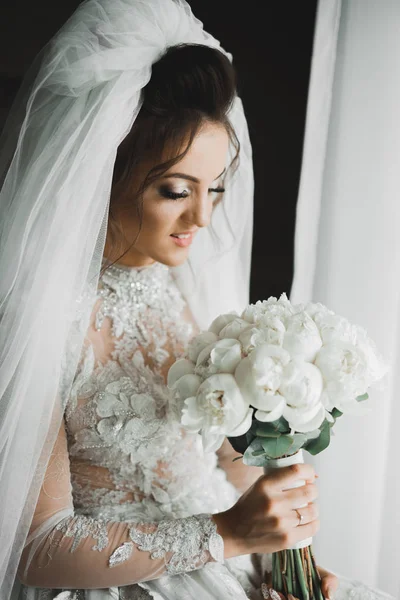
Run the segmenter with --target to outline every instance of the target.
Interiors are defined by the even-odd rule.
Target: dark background
[[[253,150],[255,181],[255,228],[253,250],[251,287],[251,301],[279,295],[285,291],[289,296],[293,273],[293,256],[295,213],[301,163],[308,86],[317,0],[250,0],[243,2],[228,0],[188,0],[193,12],[204,24],[205,29],[221,41],[222,46],[232,54],[239,79],[239,91],[247,117]],[[76,0],[42,0],[38,2],[6,0],[0,9],[0,129],[25,71],[36,54],[60,27],[80,3]]]

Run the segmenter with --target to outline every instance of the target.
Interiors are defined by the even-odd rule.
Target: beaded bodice
[[[193,513],[193,501],[202,510],[218,510],[224,500],[213,495],[226,475],[216,465],[216,454],[204,454],[199,436],[187,433],[181,427],[173,395],[166,385],[168,367],[183,353],[188,342],[197,329],[180,292],[174,283],[169,268],[159,263],[137,268],[111,265],[100,278],[97,295],[79,366],[65,413],[74,504],[77,513],[124,519],[138,516],[152,519],[167,515],[178,517]],[[231,487],[225,481],[230,504],[233,500]]]

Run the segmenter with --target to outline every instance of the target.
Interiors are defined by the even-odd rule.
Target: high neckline
[[[103,257],[102,262],[102,266],[107,265],[108,268],[113,269],[120,270],[126,272],[132,272],[151,271],[156,269],[157,265],[161,267],[163,271],[164,269],[168,269],[168,267],[161,263],[156,261],[150,265],[134,266],[125,265],[117,263],[113,263],[107,258]]]
[[[148,314],[149,310],[155,315],[166,315],[177,310],[182,310],[184,301],[178,289],[173,283],[169,267],[157,261],[151,264],[140,267],[131,267],[124,265],[111,264],[109,260],[103,260],[103,266],[107,266],[99,279],[98,294],[103,300],[97,312],[96,323],[96,329],[100,329],[105,316],[112,318],[114,336],[119,337],[124,332],[132,332],[138,322]]]

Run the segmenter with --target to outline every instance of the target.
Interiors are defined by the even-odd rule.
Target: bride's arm
[[[23,551],[18,571],[19,579],[28,586],[50,588],[80,588],[93,589],[126,585],[158,578],[165,573],[174,574],[194,570],[216,559],[220,559],[222,538],[216,533],[217,527],[211,516],[207,514],[178,519],[166,519],[160,523],[149,523],[145,525],[139,523],[105,520],[75,514],[71,492],[70,467],[65,427],[63,420],[46,470],[27,541]]]
[[[242,459],[236,460],[233,463],[233,459],[242,455],[235,451],[226,437],[224,441],[217,453],[218,461],[218,466],[226,472],[227,478],[241,493],[245,492],[263,473],[262,468],[258,467],[248,466],[244,464]]]

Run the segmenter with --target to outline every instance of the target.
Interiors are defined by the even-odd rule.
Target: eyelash
[[[189,193],[176,193],[166,189],[160,189],[160,194],[164,197],[171,200],[177,200],[179,199],[188,197]],[[221,187],[216,187],[218,188],[211,188],[207,191],[212,192],[221,193],[225,192],[225,188]]]

